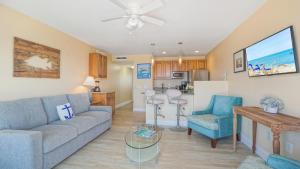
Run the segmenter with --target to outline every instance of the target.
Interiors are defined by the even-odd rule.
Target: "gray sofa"
[[[83,146],[110,128],[112,120],[112,110],[110,106],[90,106],[88,94],[71,94],[67,95],[63,95],[39,98],[22,99],[13,101],[0,102],[0,169],[47,169],[53,167],[78,150]],[[56,106],[67,103],[69,101],[76,116],[70,120],[64,121],[60,121],[57,113]]]

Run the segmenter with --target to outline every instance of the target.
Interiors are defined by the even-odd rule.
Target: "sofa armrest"
[[[267,160],[267,165],[275,169],[299,169],[300,167],[300,162],[295,160],[278,155],[272,154],[274,155],[270,155]]]
[[[210,114],[212,113],[208,110],[204,110],[200,111],[194,111],[193,110],[192,115],[199,115]]]
[[[110,106],[90,106],[89,110],[92,111],[103,111],[107,112],[112,113],[112,107]]]
[[[16,130],[0,130],[0,164],[1,168],[27,169],[42,169],[43,165],[43,154],[42,137],[42,133],[38,131]]]
[[[217,123],[218,121],[219,131],[219,137],[223,137],[232,135],[233,127],[233,117],[230,115],[220,115],[222,116],[218,116]]]

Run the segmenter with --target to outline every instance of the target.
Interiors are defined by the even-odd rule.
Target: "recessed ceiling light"
[[[163,51],[162,54],[164,54],[164,55],[168,53],[165,51]]]
[[[201,51],[196,50],[193,52],[198,53]]]

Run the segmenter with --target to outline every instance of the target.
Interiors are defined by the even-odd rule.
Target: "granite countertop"
[[[156,87],[152,90],[155,90],[156,94],[165,94],[168,88],[162,88]],[[182,94],[190,95],[194,95],[194,90],[179,90],[183,93]]]

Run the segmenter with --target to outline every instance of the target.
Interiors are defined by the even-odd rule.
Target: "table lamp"
[[[85,80],[83,84],[85,86],[89,87],[90,91],[93,91],[93,87],[97,86],[96,85],[94,77],[90,76],[88,76]]]

